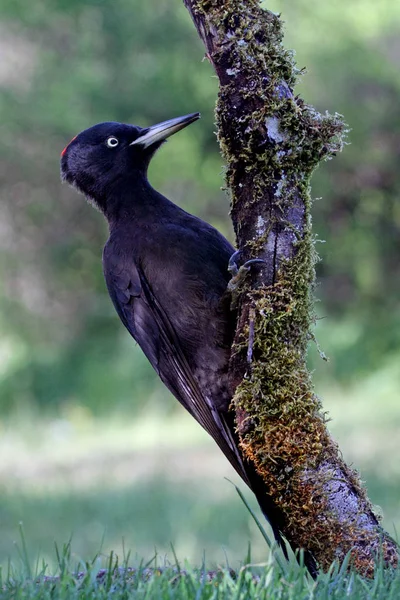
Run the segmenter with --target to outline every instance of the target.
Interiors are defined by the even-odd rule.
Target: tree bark
[[[335,559],[341,562],[350,551],[353,566],[364,575],[372,576],[378,555],[389,564],[398,564],[397,544],[382,530],[357,474],[344,463],[337,445],[330,437],[320,402],[315,394],[306,363],[307,348],[314,322],[313,302],[314,268],[316,257],[311,229],[310,176],[320,162],[342,149],[345,126],[338,115],[322,115],[293,93],[298,74],[292,54],[282,46],[282,24],[278,15],[261,8],[258,0],[184,0],[219,79],[220,87],[216,111],[219,141],[227,167],[226,177],[232,200],[231,214],[242,261],[258,257],[265,261],[263,266],[253,268],[237,293],[238,321],[230,368],[236,391],[232,403],[244,459],[252,462],[263,479],[274,504],[283,516],[281,531],[293,548],[302,548],[313,556],[319,568],[326,571]]]

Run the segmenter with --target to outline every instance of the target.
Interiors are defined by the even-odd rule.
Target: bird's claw
[[[232,277],[236,276],[238,272],[238,266],[236,261],[239,257],[242,251],[238,250],[237,249],[231,256],[228,263],[228,272],[231,273]]]
[[[231,273],[232,277],[228,284],[228,289],[231,293],[237,290],[237,289],[244,280],[253,265],[257,265],[266,264],[266,261],[262,259],[251,259],[247,261],[242,265],[239,268],[236,261],[240,256],[242,251],[238,250],[239,251],[234,252],[230,258],[228,264],[228,271]]]

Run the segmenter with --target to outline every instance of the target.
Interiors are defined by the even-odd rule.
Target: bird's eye
[[[106,144],[109,148],[114,148],[118,146],[119,142],[117,138],[113,136],[112,136],[107,139]]]

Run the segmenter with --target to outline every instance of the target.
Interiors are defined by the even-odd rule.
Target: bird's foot
[[[247,261],[239,267],[236,261],[240,259],[241,251],[237,250],[230,258],[228,264],[228,270],[232,277],[228,284],[228,291],[232,293],[238,291],[238,289],[244,281],[247,275],[253,266],[256,265],[267,264],[263,259],[251,259]]]
[[[236,261],[240,259],[241,251],[237,251],[229,258],[228,269],[232,276],[232,277],[228,284],[227,288],[231,295],[231,310],[235,310],[237,306],[240,291],[246,277],[251,269],[256,265],[260,266],[268,264],[262,259],[251,259],[247,261],[239,267],[238,266]],[[254,331],[255,311],[251,307],[249,317],[249,335],[247,355],[247,361],[250,366],[253,358]]]

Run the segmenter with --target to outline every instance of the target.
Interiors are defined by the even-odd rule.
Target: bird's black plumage
[[[121,320],[132,336],[138,343],[163,382],[180,402],[214,439],[241,477],[253,490],[279,541],[281,516],[272,503],[262,482],[251,465],[244,462],[240,454],[232,416],[228,409],[233,392],[228,380],[228,365],[236,320],[229,308],[230,300],[226,287],[230,278],[227,267],[234,248],[216,229],[200,219],[184,211],[152,188],[147,179],[147,167],[154,153],[167,137],[198,118],[198,113],[165,122],[148,129],[113,122],[99,124],[80,133],[63,151],[61,162],[62,178],[72,184],[103,212],[109,224],[110,235],[103,252],[103,269],[110,297]]]

